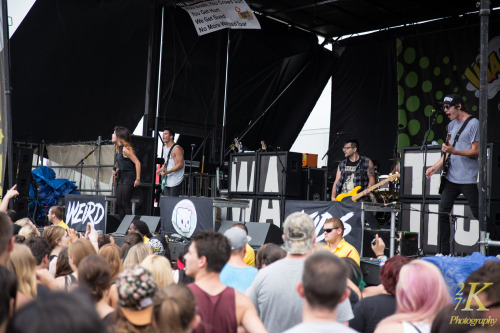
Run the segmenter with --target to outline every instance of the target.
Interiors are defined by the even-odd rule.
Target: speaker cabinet
[[[28,148],[15,148],[13,154],[14,154],[13,159],[14,165],[14,169],[19,171],[20,172],[31,172],[32,168],[33,160],[33,150]]]
[[[259,153],[258,181],[257,188],[257,195],[285,195],[289,198],[301,198],[301,183],[300,185],[302,162],[302,154],[291,152],[277,152],[275,153]]]
[[[257,157],[257,153],[238,153],[234,154],[231,154],[229,168],[229,195],[250,195],[255,193],[256,173]]]
[[[283,244],[282,233],[281,229],[275,225],[270,223],[247,222],[245,225],[247,227],[249,236],[253,239],[248,243],[253,247],[259,247],[267,243],[273,243],[279,245]]]
[[[138,136],[132,135],[132,143],[134,148],[135,154],[139,160],[141,164],[141,184],[153,184],[153,176],[155,172],[155,164],[156,150],[154,146],[154,138],[150,137]]]
[[[301,178],[302,194],[302,199],[312,201],[326,201],[326,192],[327,170],[320,168],[312,168],[308,167],[306,168],[302,168]]]
[[[153,190],[154,188],[152,184],[142,184],[134,188],[132,195],[132,200],[139,200],[135,205],[135,215],[152,215],[153,201]]]

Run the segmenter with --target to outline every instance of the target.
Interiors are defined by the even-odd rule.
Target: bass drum
[[[370,192],[368,195],[370,202],[374,203],[383,204],[388,203],[392,201],[391,199],[392,197],[391,193],[387,191],[382,191],[384,192]],[[390,212],[378,212],[374,214],[374,215],[377,220],[380,224],[383,224],[390,219]]]

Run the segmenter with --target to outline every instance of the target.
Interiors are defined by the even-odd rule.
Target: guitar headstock
[[[388,176],[387,180],[392,182],[393,181],[400,177],[400,176],[399,172],[397,172]]]

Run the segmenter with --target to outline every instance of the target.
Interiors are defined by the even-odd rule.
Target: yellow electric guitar
[[[362,193],[357,194],[361,190],[361,186],[358,186],[354,188],[354,189],[347,193],[340,194],[335,198],[337,202],[338,201],[349,200],[350,197],[354,203],[355,202],[359,200],[364,194]],[[372,186],[367,189],[368,193],[376,189],[384,184],[388,182],[391,182],[395,180],[400,177],[400,173],[396,173],[392,175],[390,175],[384,180]]]

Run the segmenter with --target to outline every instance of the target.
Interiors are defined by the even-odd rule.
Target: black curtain
[[[62,0],[37,0],[11,39],[11,47],[13,131],[14,139],[18,141],[38,142],[43,139],[49,142],[62,142],[84,140],[95,140],[100,135],[109,139],[114,125],[123,125],[133,130],[144,112],[149,21],[154,0],[105,0],[70,1]]]
[[[319,46],[314,35],[305,32],[262,17],[258,17],[263,30],[230,30],[229,35],[230,41],[226,138],[226,148],[251,125],[256,123],[241,140],[248,149],[258,149],[262,140],[271,146],[286,150],[291,147],[322,91],[330,75],[332,63],[330,52]],[[160,125],[168,125],[184,135],[203,137],[213,132],[220,139],[223,113],[225,72],[228,31],[224,30],[198,37],[190,18],[181,8],[170,8],[166,15],[168,22],[166,26],[161,90]],[[256,121],[291,82],[292,84],[261,119]],[[214,154],[219,155],[217,143]],[[184,142],[185,149],[190,143]]]
[[[382,173],[389,173],[392,163],[388,159],[393,157],[398,128],[397,117],[398,112],[397,99],[396,60],[396,44],[394,40],[384,41],[366,41],[362,44],[334,48],[340,56],[333,70],[332,85],[332,108],[330,128],[330,145],[337,139],[328,156],[329,171],[334,178],[336,170],[339,161],[345,158],[341,149],[345,141],[349,139],[357,139],[360,144],[360,153],[380,163],[380,169]],[[344,132],[349,134],[336,136],[337,132]]]

